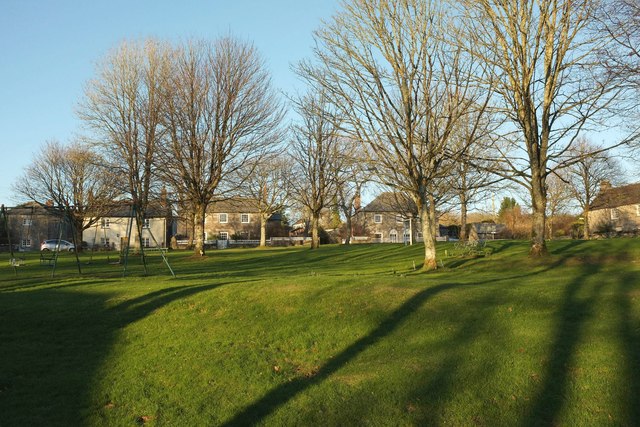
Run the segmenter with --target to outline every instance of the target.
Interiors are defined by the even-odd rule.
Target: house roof
[[[633,184],[617,187],[612,187],[600,192],[593,201],[590,206],[590,210],[607,209],[623,206],[632,205],[640,203],[640,183]]]
[[[402,213],[411,213],[415,215],[417,214],[417,208],[414,202],[405,195],[401,193],[388,192],[384,192],[379,195],[362,209],[363,212],[379,212]]]
[[[259,212],[257,200],[246,198],[232,198],[229,199],[214,201],[209,205],[208,212],[211,213],[255,213]]]

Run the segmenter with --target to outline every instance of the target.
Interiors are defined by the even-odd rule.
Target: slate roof
[[[246,198],[233,198],[229,199],[215,201],[210,204],[208,210],[209,213],[255,213],[259,212],[257,200]]]
[[[593,201],[590,206],[590,210],[607,209],[631,205],[640,204],[640,183],[633,184],[617,187],[612,187],[600,192]]]
[[[417,208],[414,202],[407,197],[407,196],[400,193],[388,192],[383,192],[372,201],[364,207],[361,211],[366,212],[373,212],[408,213],[417,214]]]

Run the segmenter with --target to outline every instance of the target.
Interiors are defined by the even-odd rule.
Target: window
[[[110,219],[108,218],[102,218],[101,221],[101,228],[109,228],[110,226]]]
[[[145,218],[143,222],[143,228],[147,228],[146,229],[150,228],[150,219],[146,218]]]
[[[637,204],[636,207],[636,216],[640,216],[640,204]]]
[[[110,241],[108,237],[106,238],[102,237],[104,238],[101,238],[101,246],[105,247],[109,247],[110,245]]]
[[[228,240],[228,232],[219,232],[219,240]]]
[[[220,213],[219,216],[219,223],[227,223],[228,221],[228,217],[227,213]]]
[[[395,230],[391,230],[389,238],[391,243],[397,243],[398,234],[397,233]]]
[[[250,219],[249,214],[241,214],[241,223],[249,223],[250,221]]]
[[[149,248],[150,246],[150,241],[149,237],[143,237],[142,240],[143,245],[145,248]]]
[[[383,233],[375,233],[374,236],[374,242],[376,243],[378,243],[382,242],[383,235],[381,234]]]
[[[618,220],[619,218],[619,213],[618,209],[613,208],[612,210],[611,208],[611,220]]]
[[[33,223],[31,218],[23,218],[22,225],[25,226],[31,226]]]
[[[32,242],[31,239],[22,239],[21,242],[21,247],[26,248],[30,247],[32,246]]]
[[[382,223],[382,215],[380,214],[375,214],[374,217],[374,222],[377,223]]]

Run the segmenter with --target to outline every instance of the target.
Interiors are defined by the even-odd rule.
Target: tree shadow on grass
[[[0,348],[0,425],[5,426],[46,425],[51,426],[82,425],[90,408],[91,384],[123,328],[149,315],[154,311],[177,300],[215,289],[231,283],[220,283],[200,286],[179,286],[162,289],[109,307],[113,294],[70,292],[46,288],[39,290],[3,294],[0,303],[0,337],[2,341]]]
[[[637,307],[631,302],[640,298],[640,274],[636,272],[629,272],[622,277],[619,283],[619,288],[615,302],[618,307],[620,315],[619,330],[620,338],[623,342],[624,362],[623,370],[625,374],[626,387],[622,394],[626,400],[624,407],[627,425],[640,425],[640,316]]]
[[[567,403],[568,389],[571,373],[571,367],[573,363],[587,323],[593,318],[595,309],[601,296],[604,284],[601,280],[587,288],[586,283],[589,277],[600,272],[605,262],[603,258],[596,255],[582,266],[582,273],[566,286],[562,300],[562,304],[558,307],[554,329],[555,333],[550,346],[550,351],[542,384],[533,398],[523,424],[525,426],[557,425],[562,411]]]
[[[223,425],[228,426],[240,426],[255,425],[300,393],[326,379],[366,350],[394,332],[402,323],[428,300],[445,291],[467,285],[449,283],[427,288],[416,294],[404,303],[392,313],[373,330],[367,335],[356,341],[334,357],[318,370],[316,374],[310,378],[301,377],[275,387],[260,399],[248,406]]]

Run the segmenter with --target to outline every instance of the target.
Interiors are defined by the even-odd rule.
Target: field
[[[527,259],[527,242],[499,241],[489,243],[486,257],[454,257],[451,243],[438,246],[444,268],[432,273],[418,272],[422,248],[396,245],[326,246],[315,252],[305,248],[237,249],[210,252],[205,259],[196,259],[184,252],[170,252],[170,262],[178,277],[173,279],[157,254],[150,256],[150,275],[144,277],[137,258],[132,258],[125,278],[113,254],[83,255],[80,276],[72,254],[63,254],[52,279],[50,266],[40,266],[38,254],[29,254],[15,275],[5,253],[0,258],[0,426],[111,425],[447,425],[526,426],[549,425],[640,425],[640,239],[603,240],[550,242],[551,257],[540,262]]]

